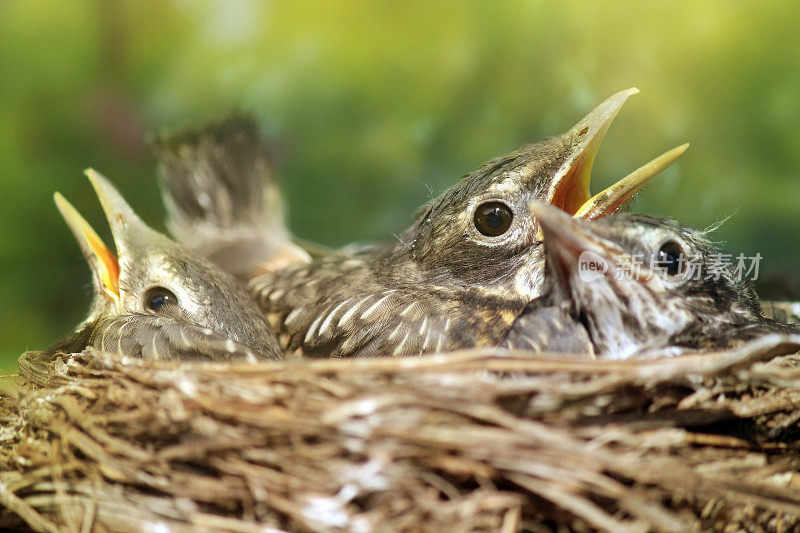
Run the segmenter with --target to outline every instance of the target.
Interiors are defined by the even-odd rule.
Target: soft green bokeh
[[[618,117],[595,164],[596,189],[667,149],[690,140],[692,149],[644,194],[637,207],[702,227],[734,214],[716,233],[729,252],[762,253],[762,277],[784,276],[792,287],[798,257],[800,216],[800,52],[796,35],[800,4],[791,1],[553,2],[251,2],[1,2],[0,7],[0,371],[14,369],[16,357],[26,348],[40,348],[72,329],[84,316],[89,300],[89,273],[81,254],[52,203],[51,194],[58,189],[107,237],[108,231],[82,169],[91,165],[111,178],[147,222],[161,228],[163,213],[153,175],[155,165],[142,136],[164,128],[196,123],[240,107],[256,112],[273,141],[279,171],[291,208],[291,224],[298,235],[330,245],[389,238],[405,226],[418,205],[485,160],[530,141],[561,132],[608,95],[632,85],[641,89]]]

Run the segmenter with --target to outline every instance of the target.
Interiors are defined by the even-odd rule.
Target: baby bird
[[[55,194],[56,204],[76,238],[92,270],[94,297],[89,316],[73,334],[51,346],[48,353],[78,352],[89,346],[121,355],[150,359],[237,360],[278,359],[283,357],[272,329],[262,312],[234,278],[206,260],[195,257],[177,243],[148,227],[134,212],[114,187],[96,171],[88,170],[87,175],[98,196],[110,225],[117,252],[115,256],[73,206],[59,194]]]
[[[272,264],[250,276],[249,289],[275,328],[282,347],[295,354],[310,357],[398,356],[495,345],[504,341],[512,324],[529,303],[543,293],[544,259],[539,225],[527,206],[537,198],[580,218],[602,217],[621,208],[636,191],[683,152],[687,145],[670,150],[594,197],[589,194],[590,170],[603,136],[624,102],[638,90],[630,89],[613,95],[567,132],[490,161],[468,175],[420,210],[415,222],[390,245],[349,248],[307,260],[294,253],[296,260],[275,268]],[[252,224],[253,201],[265,195],[254,193],[266,186],[243,178],[259,177],[253,171],[240,175],[238,180],[226,178],[228,165],[206,154],[236,153],[212,126],[208,132],[182,137],[190,140],[162,144],[161,168],[171,231],[184,242],[202,241],[204,237],[191,229],[218,220],[236,219],[235,213],[246,213],[239,227],[251,224],[256,234],[269,224]],[[254,149],[238,149],[239,155],[258,154]],[[245,147],[259,143],[252,134],[250,142],[240,144]],[[236,223],[220,225],[220,235]],[[220,170],[209,169],[208,161],[215,161]],[[223,215],[216,214],[222,205],[228,206]],[[243,199],[237,207],[229,199]],[[262,220],[268,220],[270,213],[262,213]]]
[[[622,213],[592,221],[576,219],[551,206],[537,201],[532,209],[543,230],[550,291],[546,295],[532,302],[514,323],[503,345],[508,348],[591,354],[602,359],[621,359],[659,355],[675,355],[688,350],[721,349],[769,332],[799,332],[800,328],[779,323],[764,316],[752,286],[735,265],[721,262],[721,255],[702,233],[680,225],[677,221],[640,214]]]

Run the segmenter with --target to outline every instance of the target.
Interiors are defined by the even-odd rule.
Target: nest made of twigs
[[[471,352],[401,359],[327,360],[233,365],[142,361],[92,351],[48,359],[32,351],[21,357],[19,395],[3,398],[0,439],[0,525],[46,531],[318,530],[325,531],[392,531],[643,530],[740,529],[784,531],[800,527],[799,429],[800,371],[800,336],[768,336],[735,350],[648,361],[604,362],[570,360],[498,351]]]

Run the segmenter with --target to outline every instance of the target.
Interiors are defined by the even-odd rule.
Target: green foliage
[[[51,194],[58,189],[107,237],[101,213],[81,170],[92,165],[113,180],[146,221],[159,228],[163,214],[153,175],[155,165],[142,136],[160,129],[198,123],[239,107],[256,112],[275,144],[276,163],[291,207],[291,225],[299,236],[336,246],[356,240],[388,239],[405,226],[417,206],[486,159],[563,130],[608,95],[632,85],[643,91],[628,103],[612,129],[595,165],[597,190],[652,157],[684,141],[692,142],[691,150],[644,194],[637,207],[702,227],[736,213],[717,233],[730,252],[762,253],[765,274],[794,273],[798,247],[797,228],[800,181],[795,176],[800,160],[800,56],[794,48],[798,7],[794,2],[592,2],[355,2],[147,2],[4,2],[0,3],[0,270],[0,368],[13,368],[15,358],[24,348],[40,348],[73,328],[87,312],[89,273],[78,248],[52,204]]]

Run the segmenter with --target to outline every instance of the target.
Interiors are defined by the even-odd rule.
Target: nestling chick
[[[589,221],[572,218],[552,206],[537,202],[532,209],[543,230],[550,290],[547,295],[531,303],[514,324],[505,343],[505,347],[543,351],[574,351],[594,354],[601,359],[619,359],[657,355],[673,355],[689,350],[726,348],[759,335],[774,332],[799,332],[800,328],[781,324],[763,316],[758,299],[751,285],[733,265],[720,263],[720,255],[704,234],[683,226],[676,221],[639,214],[620,213],[606,218]]]
[[[97,172],[88,169],[87,174],[99,198],[111,228],[117,251],[116,256],[109,250],[91,227],[60,194],[55,193],[56,204],[75,236],[93,272],[94,298],[89,316],[75,333],[53,345],[49,352],[76,352],[90,346],[117,354],[152,359],[182,359],[219,360],[283,358],[272,329],[259,308],[233,278],[206,260],[195,257],[174,241],[148,227],[134,212],[114,187]]]

